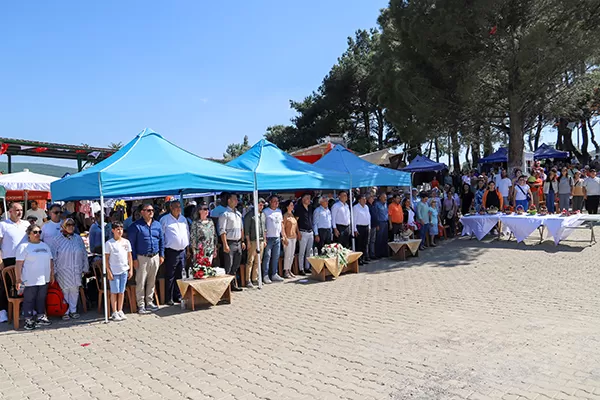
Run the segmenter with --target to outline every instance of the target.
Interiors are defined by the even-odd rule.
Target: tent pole
[[[353,205],[353,195],[352,182],[350,177],[349,203],[350,215],[350,225],[352,241],[352,251],[355,251],[355,239],[354,226]]]
[[[4,209],[5,220],[8,220],[8,212],[7,208],[6,197],[3,197],[3,201]]]
[[[261,254],[260,235],[259,221],[258,198],[258,191],[255,184],[255,189],[253,192],[253,200],[255,216],[255,222],[254,226],[256,234],[256,255],[258,262],[258,266],[257,270],[258,274],[258,288],[261,289],[263,284],[262,277],[262,265]],[[250,270],[247,266],[246,270],[248,275],[250,272]],[[245,278],[251,280],[251,276],[248,276]],[[256,180],[256,173],[255,175],[255,182]]]
[[[28,197],[28,190],[24,190],[24,210],[23,215],[25,215],[27,211]]]
[[[100,214],[101,218],[101,226],[102,258],[102,271],[104,294],[104,305],[105,323],[108,323],[108,307],[107,284],[107,272],[105,252],[105,225],[104,212],[105,206],[100,173],[98,175],[98,179],[100,195],[100,200],[101,210]]]

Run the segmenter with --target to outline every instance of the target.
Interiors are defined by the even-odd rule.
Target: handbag
[[[517,184],[518,185],[516,185],[523,194],[526,195],[526,200],[529,202],[527,203],[531,203],[531,195],[529,193],[525,193],[521,187],[521,186]]]

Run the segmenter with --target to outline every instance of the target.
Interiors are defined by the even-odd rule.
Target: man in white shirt
[[[339,193],[338,200],[331,208],[332,221],[332,225],[334,236],[334,240],[338,243],[347,248],[350,248],[350,209],[348,203],[347,205],[348,196],[347,192],[343,191]]]
[[[597,177],[595,169],[590,169],[589,174],[590,174],[584,181],[583,186],[584,198],[586,202],[586,209],[589,214],[597,214],[600,197],[600,178]]]
[[[369,208],[366,204],[366,196],[361,194],[356,205],[353,206],[353,230],[356,240],[356,250],[363,253],[359,260],[359,264],[369,263],[364,259],[367,254],[367,249],[369,230],[369,226],[371,222],[371,218]]]
[[[164,216],[160,221],[164,235],[165,247],[165,256],[164,265],[166,285],[165,292],[165,301],[167,305],[173,305],[181,301],[181,294],[176,283],[176,279],[182,279],[182,273],[185,266],[185,262],[186,250],[189,244],[189,227],[186,219],[181,213],[181,203],[178,201],[172,201],[169,206],[171,212]]]
[[[508,200],[511,192],[512,187],[512,183],[511,179],[507,177],[506,170],[502,169],[499,179],[498,177],[495,183],[503,198],[503,204],[508,206],[509,202]]]
[[[30,223],[22,219],[23,213],[23,206],[19,203],[12,203],[9,209],[9,219],[0,221],[0,270],[6,267],[14,266],[16,263],[16,255],[18,246],[23,242],[27,240],[26,230]],[[0,290],[0,323],[8,320],[7,316],[8,302],[3,283],[0,278],[0,286],[3,290]]]
[[[39,207],[37,201],[33,200],[32,202],[31,200],[31,208],[26,211],[25,215],[25,219],[26,219],[31,216],[33,216],[37,217],[36,224],[38,227],[42,227],[47,218],[46,212],[40,208]]]
[[[331,243],[332,237],[332,231],[331,212],[328,207],[328,198],[322,195],[319,199],[319,207],[316,208],[313,213],[313,223],[314,241],[318,250],[320,252],[323,246]]]
[[[48,243],[52,240],[52,238],[60,233],[61,219],[60,221],[61,210],[61,206],[58,204],[52,204],[49,209],[48,213],[50,218],[42,227],[41,240]]]
[[[266,246],[262,264],[263,282],[269,284],[273,282],[281,282],[285,280],[278,275],[278,264],[280,256],[281,240],[286,240],[283,224],[283,215],[279,208],[279,199],[275,194],[269,198],[269,207],[263,211],[266,222],[266,229],[265,233],[266,239]]]

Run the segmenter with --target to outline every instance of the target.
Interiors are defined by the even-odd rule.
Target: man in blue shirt
[[[388,256],[388,220],[389,216],[388,212],[387,195],[386,193],[380,193],[378,201],[375,202],[375,206],[377,222],[376,253],[376,259]]]
[[[90,227],[89,234],[89,244],[91,252],[98,254],[102,254],[102,242],[101,219],[100,211],[95,213],[95,220],[94,224]],[[111,238],[112,234],[111,227],[105,224],[105,236],[104,240],[105,242]]]
[[[144,204],[141,211],[142,217],[131,225],[128,231],[128,238],[131,244],[132,250],[133,265],[136,273],[136,296],[139,314],[147,314],[151,311],[157,311],[158,307],[154,302],[155,282],[159,266],[164,262],[164,236],[161,224],[153,219],[154,209],[151,204]]]

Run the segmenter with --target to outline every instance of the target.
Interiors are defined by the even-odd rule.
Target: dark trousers
[[[392,232],[393,238],[396,234],[400,234],[403,231],[401,223],[392,223]]]
[[[351,234],[349,225],[341,225],[337,224],[336,227],[340,234],[336,239],[336,242],[340,244],[344,247],[348,249],[350,248],[350,236]]]
[[[377,231],[376,244],[376,257],[388,257],[388,221],[384,221],[378,223],[379,230]]]
[[[45,285],[25,287],[24,293],[23,308],[24,314],[26,318],[32,318],[33,313],[34,309],[37,312],[38,318],[46,313],[45,309],[46,305],[46,299],[48,286],[46,283]]]
[[[165,302],[174,301],[179,301],[181,298],[180,290],[176,282],[177,279],[182,279],[182,274],[185,263],[185,250],[177,250],[166,248],[165,253],[164,267],[165,271],[166,289]]]
[[[446,225],[449,226],[449,231],[448,237],[454,237],[456,230],[456,221],[454,216],[451,218],[448,217],[446,212],[446,215],[443,221],[443,225],[446,226]]]
[[[361,252],[364,254],[360,257],[360,261],[364,261],[366,257],[368,260],[368,245],[369,225],[357,225],[356,227],[358,234],[355,240],[356,250]]]
[[[586,206],[586,210],[587,210],[589,214],[597,214],[598,210],[599,200],[600,202],[600,196],[596,195],[588,195],[587,197]]]
[[[324,245],[333,243],[332,242],[332,234],[331,229],[323,228],[319,228],[318,231],[319,239],[319,243],[315,242],[320,253]]]
[[[8,310],[8,300],[7,295],[4,289],[4,284],[0,275],[0,310]],[[14,266],[16,263],[16,258],[12,257],[13,258],[7,258],[3,259],[3,266],[6,267]],[[6,286],[10,289],[16,282],[7,282]]]
[[[234,241],[228,240],[227,243],[230,249],[229,253],[224,252],[224,268],[227,274],[235,276],[239,269],[241,263],[242,253],[241,245],[241,241]]]

